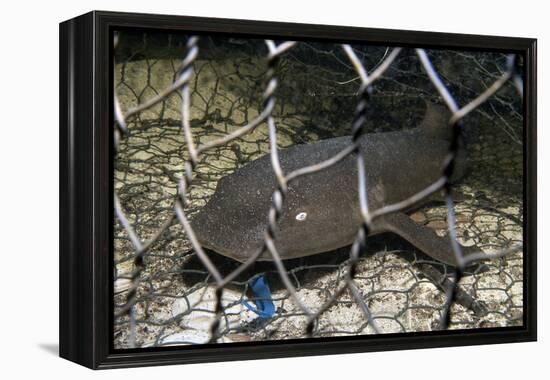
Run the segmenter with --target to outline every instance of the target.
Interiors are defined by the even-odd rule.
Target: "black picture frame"
[[[537,336],[536,269],[536,100],[537,96],[536,79],[536,39],[378,29],[194,17],[94,11],[60,23],[60,320],[60,356],[93,369],[253,359],[453,346],[535,341]],[[156,29],[202,33],[228,33],[241,36],[299,39],[319,39],[342,42],[388,43],[406,46],[438,47],[512,51],[524,57],[524,321],[521,327],[365,336],[359,336],[354,339],[313,339],[220,345],[209,345],[116,351],[112,347],[112,260],[112,159],[113,155],[112,138],[113,112],[111,99],[112,69],[112,32],[114,28]]]

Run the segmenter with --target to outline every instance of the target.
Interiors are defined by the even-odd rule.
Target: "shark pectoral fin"
[[[380,222],[380,228],[395,233],[406,240],[427,255],[443,263],[453,266],[457,266],[456,258],[452,248],[451,242],[448,237],[439,237],[431,228],[424,226],[418,224],[408,216],[402,213],[394,213],[381,217]],[[463,246],[463,253],[466,257],[473,251]]]

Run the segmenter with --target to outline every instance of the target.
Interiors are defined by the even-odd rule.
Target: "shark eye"
[[[295,218],[296,218],[296,220],[300,221],[304,221],[307,217],[307,213],[303,212],[301,212],[297,214]]]

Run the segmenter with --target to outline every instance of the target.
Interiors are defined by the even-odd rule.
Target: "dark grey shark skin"
[[[292,259],[329,251],[352,244],[361,223],[358,189],[357,165],[356,156],[352,154],[343,160],[327,169],[298,178],[289,184],[276,237],[276,247],[282,259]],[[360,151],[365,160],[366,168],[369,209],[374,210],[405,199],[427,187],[441,176],[444,160],[448,154],[450,129],[447,123],[450,115],[443,107],[429,104],[423,122],[416,128],[402,131],[367,134],[360,137]],[[269,154],[247,164],[219,181],[215,192],[207,204],[191,221],[200,244],[220,254],[242,262],[262,247],[273,191],[277,188]],[[397,234],[434,259],[449,265],[456,265],[456,260],[449,239],[439,237],[430,228],[419,225],[404,213],[395,213],[375,220],[371,235],[389,231]],[[279,151],[279,157],[283,171],[287,173],[299,168],[321,162],[333,156],[350,144],[351,137],[340,137],[320,141],[314,144],[298,145]],[[465,157],[461,151],[456,159],[454,182],[465,173]],[[272,260],[268,251],[264,253],[259,260]]]

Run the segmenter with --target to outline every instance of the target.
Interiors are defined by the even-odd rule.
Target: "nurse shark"
[[[275,245],[282,259],[292,259],[329,251],[352,244],[362,222],[359,203],[357,165],[355,154],[351,154],[327,169],[297,178],[289,183],[276,235]],[[449,153],[451,130],[448,124],[450,113],[442,106],[428,103],[424,120],[415,128],[389,132],[365,134],[359,137],[359,150],[365,161],[369,210],[374,210],[406,199],[424,189],[441,177],[445,160]],[[219,180],[215,193],[192,221],[192,226],[201,245],[220,254],[243,263],[262,247],[273,193],[277,186],[270,158],[268,154],[247,164]],[[423,200],[404,212],[393,213],[376,219],[370,229],[370,235],[391,232],[402,237],[427,255],[443,263],[456,266],[456,259],[449,239],[440,237],[430,228],[416,223],[407,214],[430,200]],[[345,136],[323,140],[310,144],[295,145],[279,151],[280,165],[285,173],[329,159],[351,143],[351,137]],[[466,171],[466,158],[462,145],[456,157],[452,182],[460,179]],[[257,260],[268,261],[272,258],[267,250]],[[472,252],[470,248],[464,247],[465,254]]]

